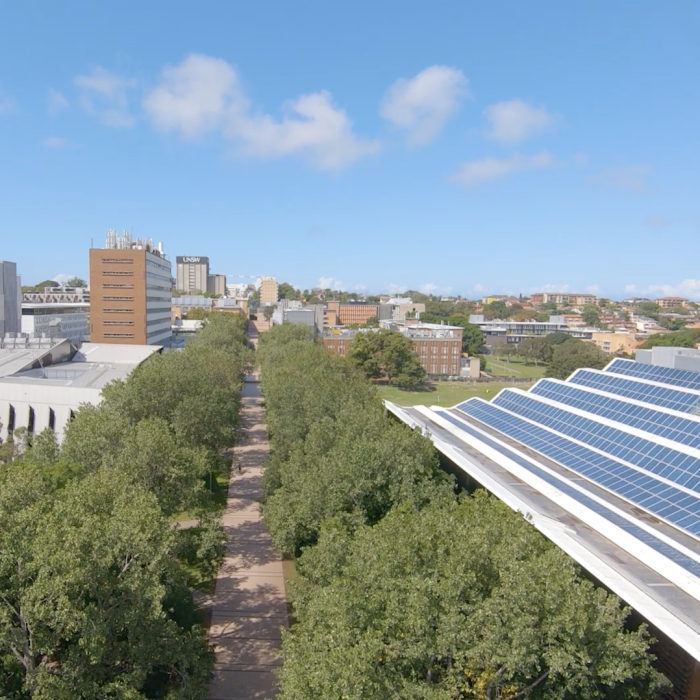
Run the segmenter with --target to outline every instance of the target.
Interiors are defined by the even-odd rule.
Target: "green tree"
[[[56,287],[60,286],[56,281],[52,280],[45,280],[33,286],[22,286],[22,293],[44,293],[44,289],[47,287]]]
[[[657,334],[653,335],[640,346],[640,349],[650,349],[657,346],[664,347],[672,346],[694,348],[700,343],[700,329],[689,329],[676,332],[664,334]]]
[[[639,302],[636,306],[636,310],[639,315],[645,316],[654,319],[658,319],[661,312],[661,308],[658,303],[654,302]]]
[[[291,284],[285,282],[280,284],[278,288],[279,297],[281,298],[293,300],[298,300],[300,296],[299,290],[295,289]]]
[[[361,527],[352,534],[338,520],[326,523],[318,546],[307,549],[298,563],[302,578],[293,591],[297,623],[285,637],[280,700],[324,700],[341,696],[349,700],[411,698],[478,700],[533,698],[552,700],[571,697],[580,700],[652,698],[669,685],[651,666],[652,656],[646,652],[651,641],[644,626],[627,632],[624,625],[630,611],[617,598],[578,576],[576,565],[521,517],[496,500],[480,492],[460,503],[437,501],[423,509],[399,507],[373,527]]]
[[[194,308],[186,310],[185,317],[188,320],[202,320],[206,319],[210,316],[212,312],[207,310],[203,308]]]
[[[476,355],[480,352],[485,342],[485,337],[479,326],[469,323],[468,317],[463,314],[453,314],[448,319],[448,324],[463,327],[462,350],[471,356]]]
[[[61,492],[54,494],[39,470],[24,469],[20,465],[5,472],[0,489],[0,655],[11,655],[16,662],[12,678],[0,678],[0,696],[20,680],[25,691],[12,697],[40,700],[68,700],[72,698],[112,698],[123,700],[160,697],[196,699],[205,691],[211,662],[203,634],[191,621],[194,610],[188,592],[183,587],[184,577],[170,553],[173,535],[153,496],[118,475],[101,472],[70,482]]]
[[[583,307],[582,318],[585,324],[589,326],[595,327],[599,325],[600,321],[600,315],[598,306],[594,304],[588,304]]]
[[[403,387],[416,386],[424,380],[426,375],[411,339],[399,332],[386,329],[380,329],[376,331],[357,333],[349,345],[348,358],[354,363],[369,377],[375,378],[384,376],[393,384]]]
[[[66,287],[80,288],[84,288],[88,286],[88,282],[80,277],[71,277],[65,284]]]
[[[561,379],[565,379],[577,369],[584,367],[598,369],[602,369],[610,360],[610,356],[592,343],[571,339],[569,341],[558,345],[554,347],[551,360],[549,364],[546,376]]]

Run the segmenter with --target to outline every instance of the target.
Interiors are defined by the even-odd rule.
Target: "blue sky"
[[[334,2],[115,2],[3,3],[0,7],[0,259],[17,261],[26,284],[61,274],[86,276],[90,240],[101,246],[109,227],[162,241],[169,255],[209,255],[214,273],[270,274],[304,288],[319,285],[380,292],[411,288],[476,297],[489,293],[567,289],[611,296],[680,294],[700,300],[700,115],[699,46],[700,4],[686,0],[453,2],[342,1]]]

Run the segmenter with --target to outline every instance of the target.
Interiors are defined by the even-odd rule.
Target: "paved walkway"
[[[215,647],[216,665],[208,696],[209,700],[252,700],[275,697],[275,667],[280,665],[281,628],[288,625],[286,598],[281,557],[273,546],[271,537],[261,520],[258,502],[262,497],[262,467],[269,452],[264,410],[258,383],[248,378],[243,388],[242,418],[246,439],[234,449],[234,466],[229,486],[227,506],[223,518],[223,526],[228,538],[226,555],[219,571],[212,606],[210,641]],[[240,475],[237,467],[241,463]]]

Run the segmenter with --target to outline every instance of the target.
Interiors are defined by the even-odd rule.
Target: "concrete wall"
[[[0,337],[2,337],[7,333],[17,333],[21,332],[21,288],[20,281],[17,275],[16,264],[12,262],[0,261]]]
[[[668,347],[655,347],[648,350],[637,350],[635,357],[636,361],[647,364],[690,371],[700,372],[700,350],[692,348]]]

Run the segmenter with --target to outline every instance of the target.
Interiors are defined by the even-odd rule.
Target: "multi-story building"
[[[226,283],[226,276],[221,274],[210,274],[207,278],[207,283],[206,292],[222,297],[226,296],[227,292]]]
[[[151,240],[132,240],[128,231],[121,237],[111,230],[108,234],[106,249],[90,249],[90,335],[92,343],[109,343],[147,345],[167,345],[171,337],[171,264],[160,247],[155,248]]]
[[[193,294],[202,293],[208,291],[209,263],[208,257],[198,256],[176,256],[176,288],[186,294]]]
[[[0,339],[4,337],[6,333],[18,333],[21,329],[21,280],[17,275],[16,262],[0,261]]]
[[[462,327],[433,324],[420,324],[408,326],[384,322],[384,327],[401,332],[412,340],[423,367],[429,375],[438,376],[459,376],[462,368],[462,335],[463,331]],[[335,354],[343,356],[347,355],[350,343],[358,332],[375,332],[372,330],[337,329],[323,334],[323,343],[327,350]]]
[[[587,304],[597,304],[598,299],[595,295],[587,294],[550,293],[535,293],[530,296],[530,302],[535,306],[548,303],[553,303],[559,306],[583,306]]]
[[[684,298],[678,297],[664,297],[655,301],[662,309],[684,308],[688,305],[688,300]]]
[[[328,301],[326,316],[330,317],[334,316],[337,317],[337,323],[328,325],[341,325],[345,326],[354,325],[364,325],[371,319],[379,319],[379,305],[360,302],[348,302]]]
[[[90,302],[56,303],[22,302],[21,332],[25,334],[38,334],[51,338],[65,338],[77,346],[89,340],[90,330],[89,326]]]
[[[81,303],[85,303],[89,304],[90,298],[90,294],[88,288],[60,287],[45,287],[43,293],[24,293],[22,296],[23,303],[69,304]]]
[[[179,297],[173,297],[171,301],[171,321],[176,321],[186,319],[190,311],[195,310],[200,310],[210,313],[216,312],[231,313],[243,315],[247,315],[247,304],[246,300],[239,300],[227,298],[214,298],[202,296],[183,296]]]
[[[600,332],[592,332],[591,341],[606,353],[612,354],[621,353],[632,354],[642,342],[634,333],[614,332],[598,331]]]
[[[380,320],[392,320],[397,322],[401,322],[405,321],[407,317],[419,318],[421,313],[425,312],[425,303],[414,303],[411,298],[395,297],[382,302],[378,306],[378,316]]]
[[[260,287],[260,302],[262,305],[278,303],[279,298],[279,290],[278,283],[275,277],[262,277]]]

